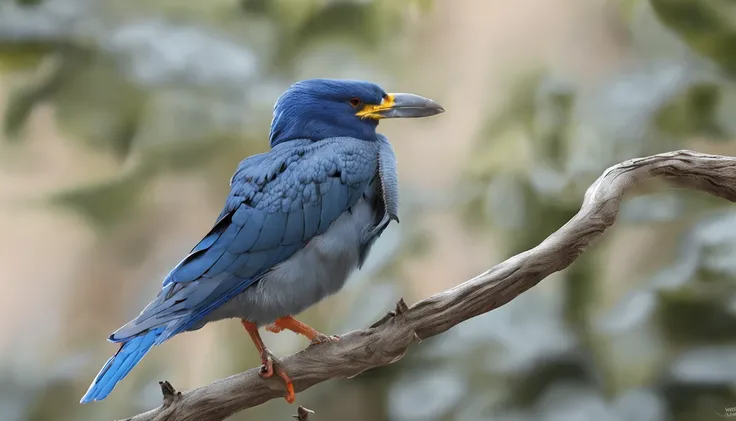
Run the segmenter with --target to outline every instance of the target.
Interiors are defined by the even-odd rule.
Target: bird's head
[[[332,137],[352,137],[367,140],[376,139],[376,128],[380,119],[387,118],[413,118],[430,116],[443,112],[443,108],[432,100],[416,95],[404,93],[387,93],[376,84],[363,81],[324,79],[311,79],[298,82],[290,86],[288,90],[281,95],[274,106],[270,137],[271,146],[295,139],[311,139],[315,141]]]

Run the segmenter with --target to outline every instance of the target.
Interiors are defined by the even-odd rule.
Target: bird
[[[339,336],[327,336],[293,317],[340,290],[352,273],[362,267],[374,243],[393,220],[398,224],[398,178],[395,153],[387,137],[376,131],[381,119],[427,117],[445,112],[443,107],[430,99],[410,93],[387,93],[377,84],[360,80],[332,79],[309,79],[292,83],[274,103],[269,136],[270,150],[244,158],[230,179],[230,189],[222,210],[211,229],[167,275],[158,294],[137,316],[110,335],[108,341],[120,344],[118,351],[107,361],[92,382],[80,403],[103,400],[152,348],[181,333],[195,331],[212,322],[228,319],[239,319],[261,357],[260,377],[269,378],[276,374],[284,381],[286,402],[295,402],[293,382],[261,339],[259,327],[275,333],[286,330],[302,335],[314,343],[337,341]]]

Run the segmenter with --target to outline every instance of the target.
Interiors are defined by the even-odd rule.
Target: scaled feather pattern
[[[82,399],[82,403],[104,399],[151,349],[177,334],[198,329],[215,320],[238,318],[261,326],[276,319],[296,314],[339,290],[352,271],[361,267],[373,244],[392,220],[398,221],[398,181],[395,156],[387,138],[375,132],[378,121],[355,117],[354,98],[378,108],[387,94],[376,85],[367,82],[315,79],[294,84],[275,104],[270,140],[272,148],[267,152],[246,158],[238,166],[230,181],[230,190],[224,206],[213,227],[166,277],[156,298],[135,318],[110,335],[109,341],[122,344],[117,353],[106,362]]]

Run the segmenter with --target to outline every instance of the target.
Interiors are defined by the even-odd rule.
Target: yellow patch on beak
[[[377,105],[373,104],[368,104],[364,105],[362,109],[356,113],[356,116],[363,118],[371,118],[377,120],[383,118],[381,111],[392,109],[395,103],[394,95],[388,94],[383,98],[381,103]]]

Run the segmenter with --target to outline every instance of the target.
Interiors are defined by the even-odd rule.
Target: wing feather
[[[291,210],[288,214],[286,225],[284,233],[283,244],[289,245],[301,243],[304,235],[304,211],[301,207]]]
[[[241,162],[231,180],[231,190],[219,219],[212,229],[170,273],[164,281],[164,287],[158,297],[137,318],[117,331],[111,338],[117,340],[156,326],[167,325],[164,337],[169,337],[188,328],[195,328],[202,317],[258,280],[268,270],[291,256],[315,236],[324,233],[339,216],[355,205],[375,176],[378,168],[378,154],[372,143],[350,138],[336,138],[321,141],[299,140],[278,145],[266,153],[247,158]]]
[[[285,212],[278,211],[266,214],[262,225],[261,233],[256,242],[250,249],[254,251],[267,251],[273,249],[283,243],[283,240],[286,226],[288,213],[283,213]]]
[[[253,208],[247,207],[250,216],[243,228],[236,237],[231,240],[226,246],[228,252],[238,255],[249,251],[257,242],[264,227],[264,223],[266,216],[263,212]],[[246,206],[245,204],[240,206]]]

